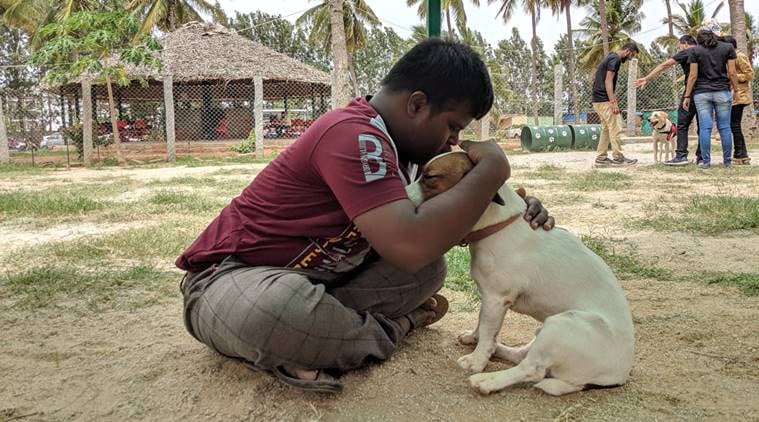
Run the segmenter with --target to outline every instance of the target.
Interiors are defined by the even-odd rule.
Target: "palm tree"
[[[137,14],[142,20],[142,24],[139,30],[139,34],[151,31],[154,27],[166,31],[172,31],[183,24],[192,21],[203,21],[201,14],[209,15],[217,22],[227,22],[227,19],[219,3],[212,4],[206,0],[130,0],[127,5],[127,9]]]
[[[746,26],[744,4],[744,0],[728,0],[732,33],[732,34],[736,41],[738,50],[748,53]]]
[[[574,40],[571,17],[571,8],[573,0],[547,0],[547,4],[554,14],[559,14],[563,11],[566,17],[567,37],[567,51],[568,73],[568,78],[570,87],[570,106],[575,116],[578,116],[579,110],[579,105],[577,101],[578,96],[577,91],[577,86],[575,82],[575,55]],[[587,4],[587,0],[576,0],[574,3],[580,6]]]
[[[453,15],[459,33],[463,33],[466,29],[467,21],[467,17],[463,0],[441,0],[441,10],[445,12],[448,33],[452,36],[454,34],[452,24],[451,15]],[[407,6],[413,6],[418,4],[418,8],[417,12],[419,17],[425,20],[428,14],[427,6],[428,0],[406,0]],[[479,7],[481,1],[477,0],[468,0],[474,5]]]
[[[352,57],[354,52],[366,46],[367,40],[367,25],[374,27],[379,26],[380,22],[373,10],[366,4],[365,0],[340,0],[342,11],[344,42],[347,57],[345,61],[348,65],[348,73],[353,93],[358,95],[358,85],[353,68]],[[296,20],[296,24],[309,30],[309,44],[322,48],[327,53],[332,52],[336,65],[338,60],[343,61],[342,51],[333,51],[334,44],[332,40],[333,36],[333,14],[337,12],[330,9],[333,0],[319,0],[319,4],[306,11]]]
[[[350,100],[351,94],[351,85],[349,77],[349,55],[347,49],[345,34],[343,0],[330,0],[329,3],[331,38],[331,50],[333,54],[334,69],[332,73],[333,77],[332,99],[333,103],[333,108],[345,106]]]
[[[603,45],[604,56],[609,54],[610,49],[609,44],[609,35],[607,19],[606,0],[598,0],[598,8],[600,19],[600,33]]]
[[[634,42],[631,35],[641,30],[641,22],[645,15],[640,10],[642,0],[607,0],[607,6],[609,45],[610,49],[615,50],[621,48],[625,43]],[[585,39],[591,41],[586,43],[579,55],[579,68],[587,72],[591,72],[605,56],[603,47],[594,41],[601,37],[602,31],[599,16],[598,0],[594,0],[588,9],[589,14],[580,24],[585,29],[579,30]],[[641,61],[645,62],[648,57],[647,52],[641,48],[640,55]]]
[[[533,96],[537,94],[537,56],[536,51],[537,37],[536,30],[537,22],[540,17],[540,9],[544,0],[521,0],[523,9],[530,14],[532,26],[532,35],[531,46],[532,52],[530,90]],[[506,24],[513,15],[516,8],[518,0],[488,0],[488,5],[498,1],[502,3],[496,15],[501,17]],[[534,118],[535,124],[538,124],[538,101],[531,101],[532,105],[532,113]]]
[[[39,40],[35,36],[38,29],[47,24],[66,19],[76,12],[88,10],[93,10],[116,5],[109,2],[94,0],[65,0],[61,1],[49,0],[0,0],[0,10],[2,14],[2,20],[9,26],[18,28],[23,30],[32,37],[32,45],[36,46]]]
[[[678,7],[681,9],[683,14],[677,14],[672,16],[672,21],[675,28],[679,31],[679,35],[689,35],[696,36],[697,32],[706,16],[703,0],[691,0],[689,3],[677,2]],[[724,1],[720,1],[710,16],[712,18],[716,18],[719,12],[724,6]]]

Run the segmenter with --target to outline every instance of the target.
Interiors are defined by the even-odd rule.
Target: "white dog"
[[[505,184],[468,236],[471,259],[471,274],[479,289],[482,301],[477,328],[458,337],[463,344],[476,345],[475,351],[457,360],[463,369],[477,373],[469,378],[472,386],[485,394],[497,391],[521,382],[538,382],[534,385],[551,395],[562,395],[594,386],[616,386],[624,384],[628,379],[634,356],[634,332],[630,310],[622,289],[609,267],[577,238],[566,230],[533,230],[522,217],[526,209],[525,201]],[[424,166],[424,177],[407,187],[408,196],[417,204],[448,189],[460,180],[473,166],[465,152],[451,152],[436,157]],[[508,347],[497,342],[505,314],[508,309],[531,316],[544,324],[529,344],[519,347]],[[492,355],[513,362],[516,366],[500,372],[482,373]]]
[[[668,115],[664,112],[660,111],[655,111],[648,119],[652,129],[653,146],[655,163],[662,162],[662,155],[665,161],[670,160],[675,150],[675,141],[677,133],[677,127],[668,119]]]

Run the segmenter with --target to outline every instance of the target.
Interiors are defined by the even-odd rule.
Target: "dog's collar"
[[[517,214],[506,220],[469,233],[459,244],[461,246],[468,246],[470,243],[475,242],[482,240],[503,229],[515,221],[522,214]]]

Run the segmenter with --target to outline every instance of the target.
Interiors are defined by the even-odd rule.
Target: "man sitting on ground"
[[[405,186],[415,178],[415,167],[458,144],[460,131],[487,113],[493,104],[493,90],[486,66],[471,48],[458,42],[430,39],[414,47],[393,66],[375,97],[356,98],[345,107],[328,112],[313,123],[301,137],[271,162],[220,214],[175,262],[178,267],[187,271],[182,283],[185,325],[192,336],[221,354],[238,360],[249,367],[269,372],[285,383],[308,391],[339,392],[343,385],[326,371],[344,371],[359,367],[368,361],[388,359],[411,330],[441,319],[447,308],[447,300],[436,293],[443,286],[446,270],[444,254],[467,235],[511,172],[509,163],[499,146],[492,142],[461,142],[475,166],[455,187],[416,208],[406,195]],[[526,198],[528,209],[525,217],[534,227],[553,228],[553,221],[535,198]]]

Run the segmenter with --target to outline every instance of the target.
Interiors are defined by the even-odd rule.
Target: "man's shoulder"
[[[691,47],[692,48],[687,48],[679,51],[674,54],[671,58],[672,59],[679,63],[685,63],[689,57],[690,57],[693,52],[693,48]]]

